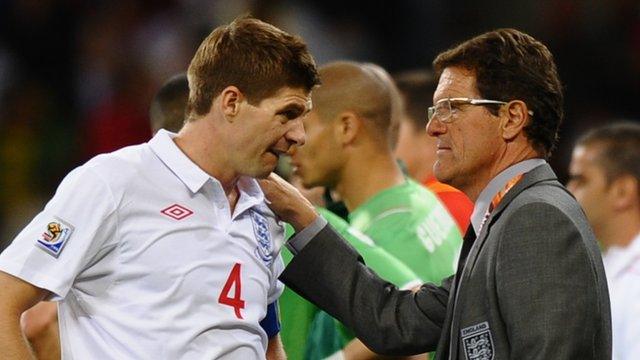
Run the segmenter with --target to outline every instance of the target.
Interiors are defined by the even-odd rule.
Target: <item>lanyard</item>
[[[505,185],[492,199],[486,212],[479,229],[478,234],[479,234],[483,226],[490,216],[492,211],[496,208],[503,199],[506,194],[523,178],[524,174],[518,174],[509,180]]]

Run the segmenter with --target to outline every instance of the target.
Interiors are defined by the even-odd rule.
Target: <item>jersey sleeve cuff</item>
[[[280,332],[280,324],[278,310],[278,305],[277,301],[272,303],[267,306],[267,313],[264,319],[260,321],[260,325],[265,331],[268,337],[271,338],[276,335]]]
[[[27,268],[18,263],[17,263],[5,258],[0,260],[0,270],[6,273],[40,288],[47,290],[52,293],[48,300],[61,300],[67,295],[69,288],[64,287],[61,283],[51,276],[34,271]]]

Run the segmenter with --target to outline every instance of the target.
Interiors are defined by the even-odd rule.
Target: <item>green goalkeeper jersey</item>
[[[375,245],[371,239],[359,231],[350,227],[348,223],[336,215],[325,209],[320,208],[316,210],[359,252],[366,264],[384,279],[400,287],[407,288],[421,283],[419,277],[405,265],[382,248]],[[297,295],[290,288],[286,288],[279,300],[281,320],[281,337],[288,359],[294,360],[303,359],[309,359],[304,354],[312,321],[319,311],[315,306]],[[339,330],[334,323],[331,336],[321,337],[321,346],[328,352],[335,348],[333,342],[341,342],[348,337],[342,336],[343,329]],[[287,249],[283,249],[282,256],[287,265],[294,256]],[[290,237],[293,233],[293,229],[287,225],[285,237]],[[330,343],[325,345],[322,338]]]
[[[404,183],[384,190],[376,194],[349,214],[350,226],[368,235],[374,242],[410,268],[424,281],[440,284],[442,279],[454,273],[462,241],[462,237],[455,221],[433,193],[414,181],[407,179]]]

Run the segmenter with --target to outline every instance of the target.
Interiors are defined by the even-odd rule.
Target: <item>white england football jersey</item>
[[[170,133],[161,130],[150,142],[96,157],[67,176],[43,211],[23,230],[0,257],[0,269],[35,285],[50,290],[59,301],[59,316],[63,359],[264,359],[268,338],[258,323],[265,317],[267,304],[274,302],[283,290],[277,278],[284,267],[279,252],[283,239],[283,228],[265,204],[262,192],[253,178],[241,178],[238,184],[240,196],[233,215],[220,184],[189,160],[174,143]]]

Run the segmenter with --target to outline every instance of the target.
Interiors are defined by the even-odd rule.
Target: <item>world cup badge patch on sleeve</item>
[[[74,229],[73,226],[54,216],[54,220],[48,223],[45,230],[37,240],[36,245],[53,256],[57,258],[63,249],[64,246],[70,237]]]
[[[268,266],[270,265],[273,260],[273,248],[272,243],[270,238],[270,234],[267,219],[262,215],[255,211],[251,211],[251,217],[254,231],[258,244],[255,251],[256,255]]]

